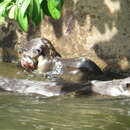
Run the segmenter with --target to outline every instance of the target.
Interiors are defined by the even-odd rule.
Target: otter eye
[[[33,52],[35,55],[40,55],[40,52],[42,52],[38,49],[34,49]]]
[[[36,49],[36,50],[39,54],[41,51],[42,50]]]

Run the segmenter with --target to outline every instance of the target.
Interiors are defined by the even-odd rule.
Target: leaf
[[[27,12],[30,18],[31,17],[33,16],[33,3],[34,5],[33,0],[31,0],[31,1],[28,8]]]
[[[43,1],[45,0],[39,0],[40,5],[42,2]]]
[[[39,21],[41,22],[42,21],[44,16],[44,13],[41,7],[40,12],[40,16],[38,17],[40,17]]]
[[[39,24],[41,22],[45,14],[46,15],[50,16],[56,19],[59,19],[61,15],[61,9],[63,4],[63,0],[0,0],[0,18],[3,17],[5,18],[8,17],[11,19],[15,19],[18,23],[20,27],[22,30],[27,32],[28,30],[28,21],[31,20],[34,22],[32,23]]]
[[[1,3],[0,4],[0,16],[3,16],[5,14],[6,8],[11,1],[12,0],[6,0]]]
[[[21,29],[26,32],[28,31],[28,25],[29,27],[28,22],[27,14],[24,15],[24,17],[19,9],[18,12],[18,18],[17,16],[18,23]]]
[[[21,1],[23,2],[20,9],[21,10],[21,14],[23,17],[25,13],[31,1],[32,0],[23,0],[25,1]]]
[[[43,11],[47,16],[51,16],[51,15],[48,8],[47,1],[48,0],[43,0],[41,4],[41,6],[43,10]]]
[[[17,22],[18,14],[18,9],[20,9],[16,6],[14,14],[14,18]]]
[[[24,0],[16,0],[16,4],[20,9],[21,7],[21,6]]]
[[[42,16],[41,12],[42,14],[41,10],[40,1],[38,0],[33,0],[33,9],[32,20],[35,24],[39,24],[41,21],[41,17]]]
[[[33,0],[34,4],[33,9],[34,9],[33,13],[37,14],[34,16],[37,16],[40,12],[40,5],[39,0]]]
[[[61,16],[61,11],[63,3],[63,0],[48,0],[48,8],[51,15],[54,19],[59,19]]]
[[[36,16],[38,17],[32,17],[32,21],[35,22],[33,23],[37,25],[41,23],[40,22],[43,20],[44,14],[44,13],[42,9],[40,9],[40,11],[39,15]]]
[[[10,19],[14,19],[15,17],[15,15],[16,5],[13,5],[10,10],[8,15]]]
[[[29,4],[30,4],[32,0],[18,0],[16,1],[17,7],[15,11],[15,19],[17,20],[20,27],[23,31],[27,32],[28,30],[29,25],[28,22],[28,15],[26,14],[28,14],[27,10],[29,6]]]

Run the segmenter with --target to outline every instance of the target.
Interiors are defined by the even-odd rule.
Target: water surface
[[[130,99],[126,98],[114,98],[97,96],[87,97],[64,97],[50,98],[48,99],[41,97],[34,96],[32,97],[22,95],[10,94],[4,92],[0,94],[0,129],[3,130],[117,130],[129,130],[130,128]]]
[[[130,98],[122,97],[109,97],[93,95],[94,96],[83,96],[79,97],[67,96],[63,96],[50,98],[46,98],[41,96],[36,95],[32,96],[23,95],[5,92],[0,92],[0,130],[130,130]],[[32,77],[22,71],[15,66],[17,65],[12,64],[4,63],[0,63],[0,72],[1,76],[5,77],[22,78],[29,78]]]

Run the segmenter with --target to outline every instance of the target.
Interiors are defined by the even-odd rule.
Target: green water
[[[34,97],[14,95],[5,93],[1,93],[0,96],[0,130],[129,130],[130,128],[130,99],[112,98],[96,96],[92,97],[59,97],[55,98],[47,99],[40,97]]]
[[[28,96],[11,93],[5,92],[0,92],[0,130],[130,130],[130,98],[118,97],[91,96],[77,97],[68,96],[64,96],[49,98],[45,98],[41,96]],[[20,70],[12,64],[0,63],[0,69],[1,76],[13,77],[24,78],[28,78],[27,75],[22,73],[22,70]]]

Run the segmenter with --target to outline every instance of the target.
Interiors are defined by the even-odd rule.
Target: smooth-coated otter
[[[55,58],[50,60],[45,58],[41,56],[38,57],[37,71],[38,73],[43,75],[44,76],[52,79],[54,78],[59,79],[59,78],[68,82],[72,81],[75,82],[85,82],[89,80],[98,79],[100,79],[103,74],[103,73],[99,67],[92,61],[88,59],[82,57],[78,58],[64,59],[59,58]]]
[[[50,41],[44,38],[36,38],[34,39],[33,39],[24,43],[22,43],[23,45],[23,47],[18,49],[18,54],[20,62],[22,67],[26,69],[36,69],[37,59],[41,54],[44,58],[54,59],[53,58],[57,57],[61,57],[61,56],[55,49]]]
[[[26,69],[29,69],[36,70],[41,74],[45,74],[45,73],[50,76],[51,75],[59,75],[68,74],[75,75],[79,72],[82,72],[82,78],[84,75],[88,75],[88,77],[91,77],[91,75],[95,75],[95,78],[97,74],[102,74],[102,72],[100,68],[92,61],[88,59],[82,57],[78,58],[62,59],[60,56],[60,55],[51,44],[49,41],[43,38],[35,38],[37,39],[33,39],[27,43],[26,43],[27,45],[22,49],[20,57],[21,66]]]
[[[38,62],[37,69],[39,73],[50,72],[52,72],[54,74],[64,74],[66,73],[71,74],[75,74],[79,72],[80,71],[90,72],[93,73],[98,74],[102,74],[102,72],[100,68],[92,61],[88,59],[82,57],[78,58],[63,59],[59,58],[55,58],[51,60],[47,59],[42,56],[39,56],[38,58]]]
[[[120,80],[102,81],[91,81],[84,84],[78,83],[71,83],[52,81],[42,81],[28,80],[16,79],[12,79],[0,77],[0,90],[3,90],[17,93],[30,94],[36,94],[43,95],[48,97],[57,96],[73,92],[78,93],[89,94],[95,93],[97,94],[111,96],[129,96],[130,98],[130,77]]]

